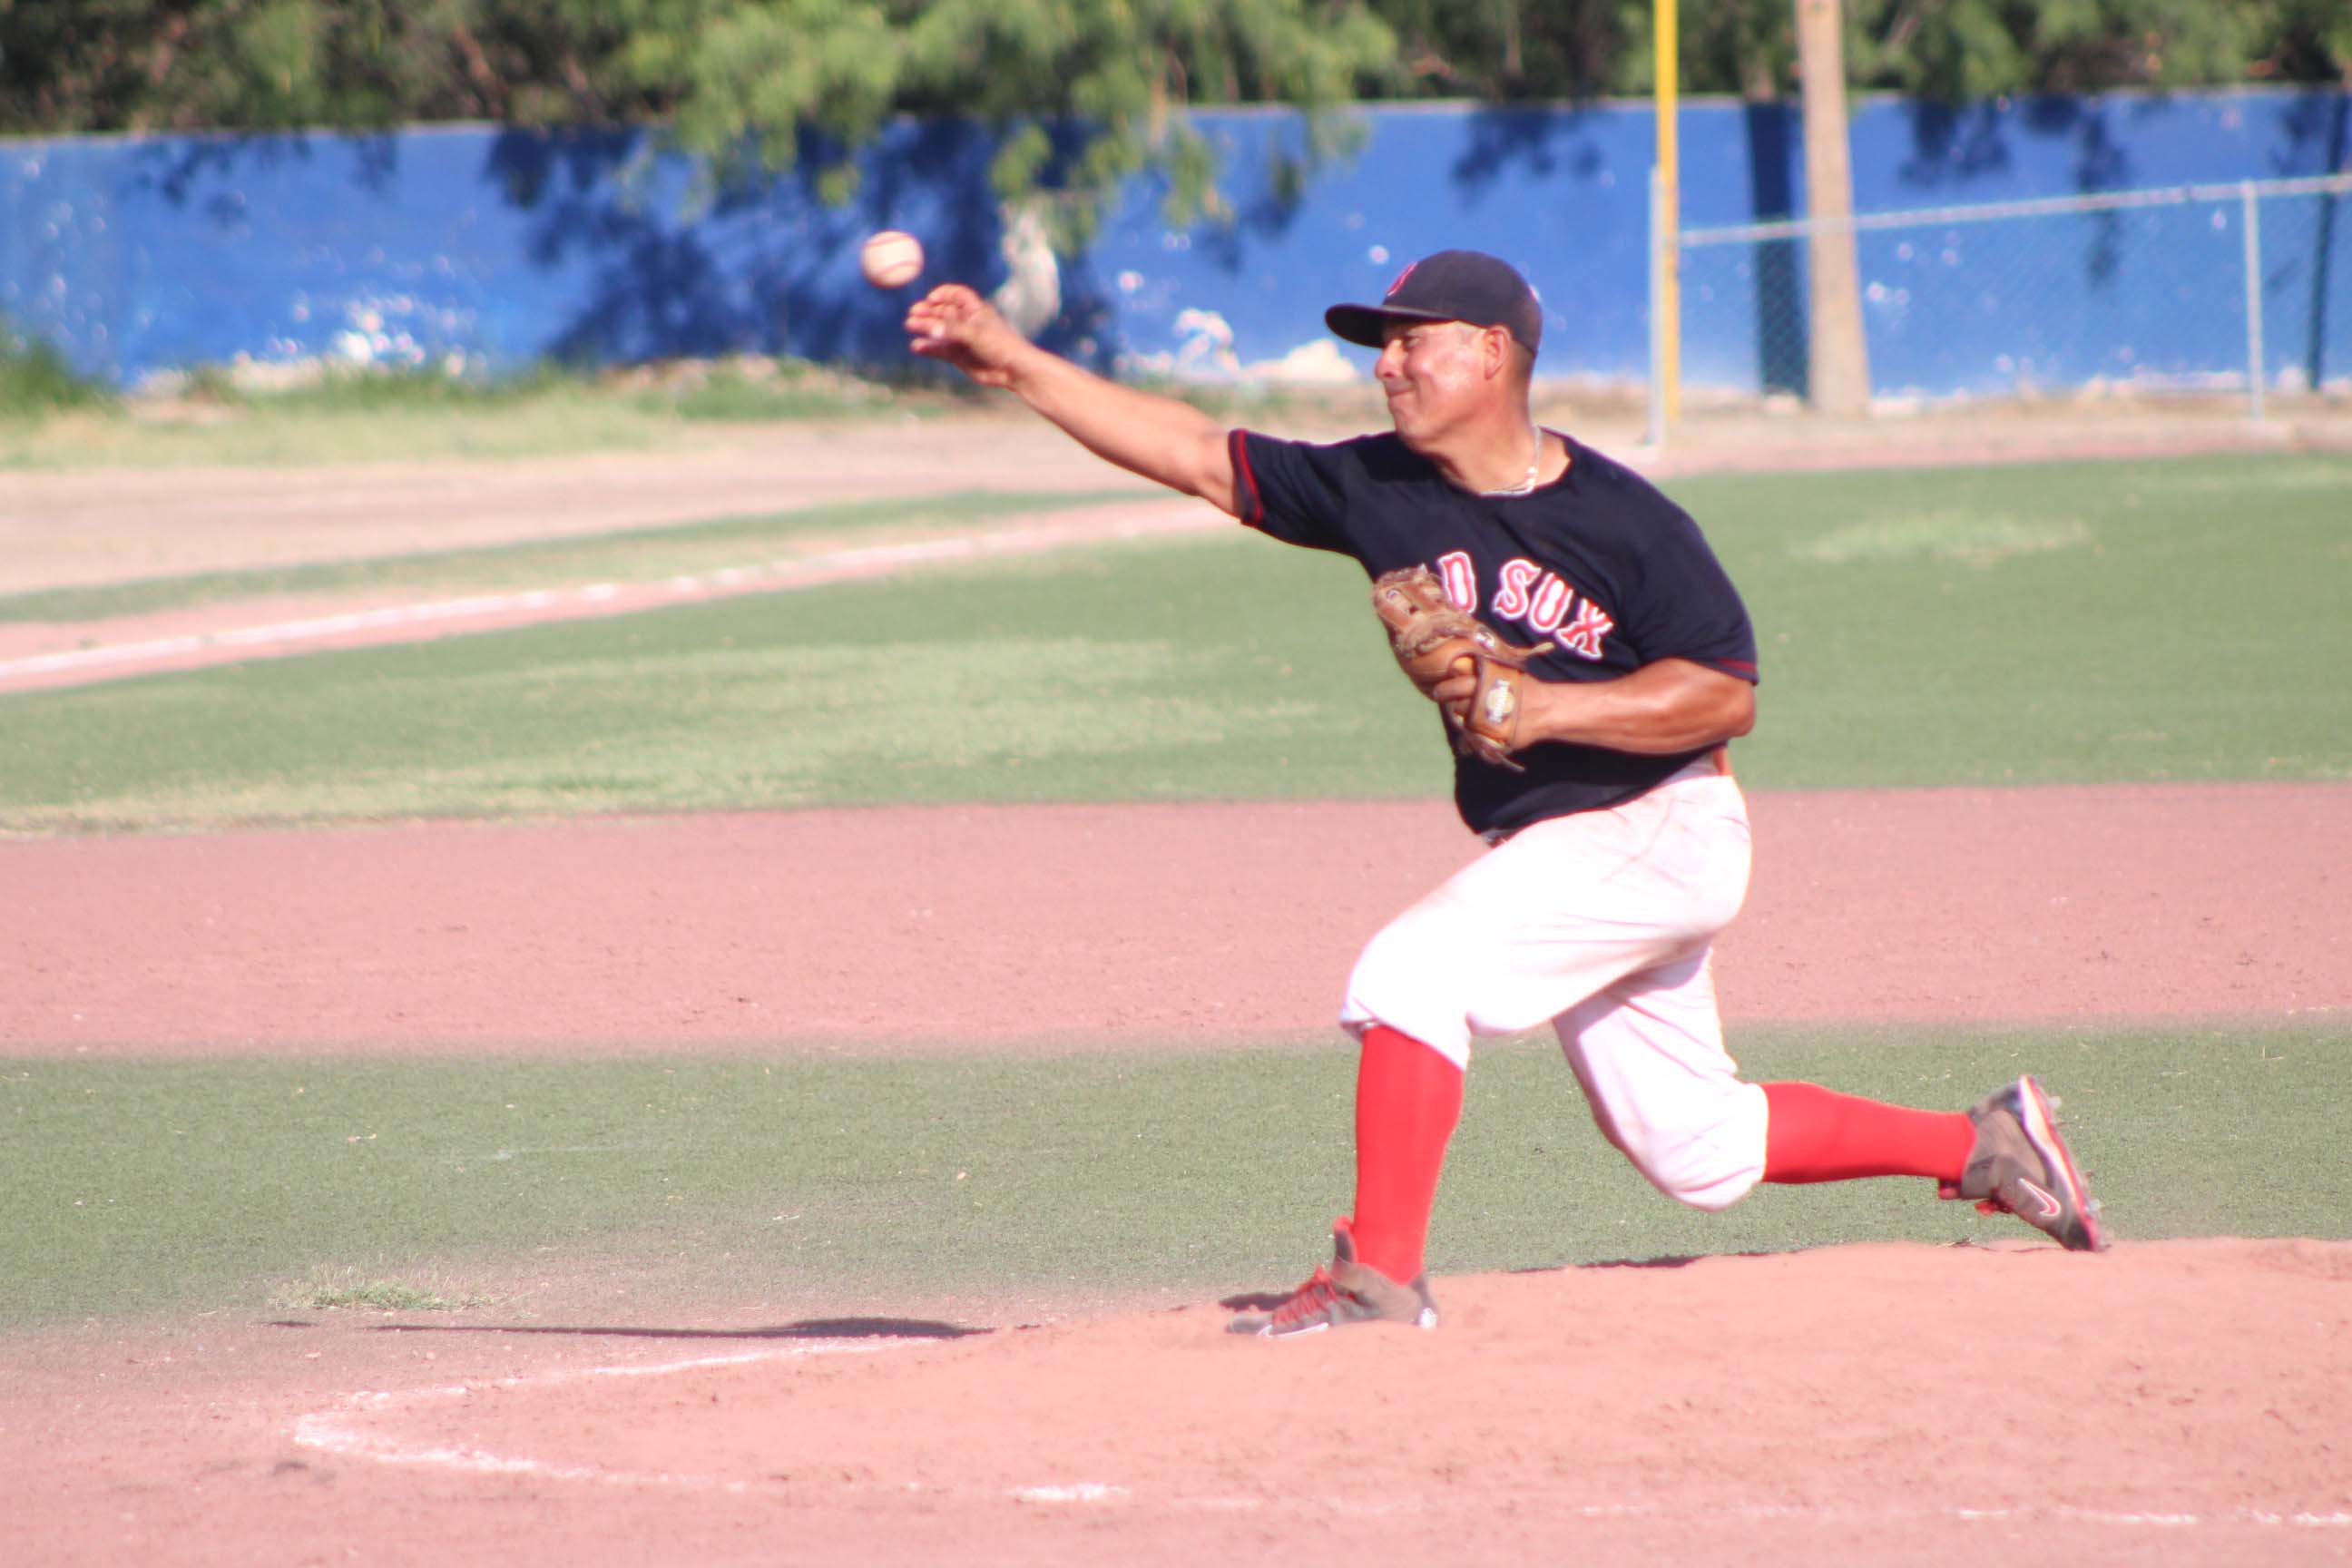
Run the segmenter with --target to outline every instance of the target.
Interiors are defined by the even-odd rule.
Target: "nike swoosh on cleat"
[[[2022,1191],[2032,1197],[2042,1207],[2038,1218],[2053,1221],[2063,1214],[2063,1206],[2053,1195],[2030,1181],[2019,1180],[2016,1184]]]

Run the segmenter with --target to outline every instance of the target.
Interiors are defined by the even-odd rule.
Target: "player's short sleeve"
[[[1643,561],[1637,606],[1625,628],[1644,663],[1672,658],[1699,663],[1755,683],[1759,679],[1755,633],[1744,603],[1696,523],[1676,507],[1657,518]]]
[[[1234,481],[1235,513],[1241,521],[1283,542],[1318,549],[1346,551],[1349,475],[1361,465],[1351,442],[1325,446],[1286,440],[1236,428],[1228,438]]]

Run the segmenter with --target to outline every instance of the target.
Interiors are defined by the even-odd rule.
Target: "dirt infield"
[[[0,944],[21,961],[0,1001],[0,1037],[28,1052],[520,1048],[552,1054],[919,1040],[943,1051],[975,1044],[1233,1041],[1326,1029],[1354,950],[1391,913],[1477,851],[1448,808],[1433,803],[1228,804],[1181,806],[970,807],[0,842]],[[2352,1005],[2352,786],[2277,784],[1766,795],[1752,801],[1759,849],[1748,911],[1723,943],[1719,990],[1732,1019],[2082,1021],[2214,1016],[2276,1019]]]
[[[1077,1311],[1036,1302],[710,1301],[581,1279],[497,1312],[442,1319],[221,1320],[18,1336],[0,1373],[0,1464],[42,1505],[21,1520],[11,1562],[289,1562],[1187,1563],[1333,1552],[1454,1564],[1511,1559],[1784,1563],[1832,1559],[1973,1565],[2002,1551],[2073,1563],[2344,1562],[2352,1542],[2352,1244],[2126,1240],[2103,1258],[2063,1255],[2020,1230],[1994,1247],[1859,1247],[1440,1280],[1442,1331],[1365,1330],[1280,1346],[1224,1337],[1216,1306]],[[861,813],[0,844],[6,945],[27,960],[0,1003],[0,1025],[17,1047],[88,1055],[137,1043],[179,1051],[792,1049],[794,1040],[919,1037],[939,1050],[1064,1030],[1114,1049],[1319,1026],[1359,935],[1468,847],[1443,807],[1426,804]],[[2352,789],[2242,787],[1761,797],[1756,904],[1724,952],[1733,1020],[1756,1017],[2268,1016],[2352,1007]]]
[[[1440,1331],[1361,1331],[1279,1345],[1223,1337],[1206,1306],[957,1335],[935,1322],[672,1316],[629,1327],[186,1325],[166,1336],[75,1341],[79,1370],[16,1373],[0,1447],[20,1491],[14,1563],[1170,1564],[1334,1557],[1469,1564],[1498,1562],[2260,1563],[2342,1562],[2352,1546],[2343,1394],[2352,1377],[2352,1246],[2210,1240],[2141,1246],[2087,1259],[2047,1249],[1871,1247],[1445,1280]]]
[[[1441,1279],[1442,1331],[1366,1330],[1276,1345],[1225,1337],[1216,1302],[867,1301],[793,1290],[760,1301],[688,1300],[655,1282],[582,1280],[493,1313],[75,1325],[0,1340],[0,1461],[19,1492],[1,1557],[12,1564],[515,1563],[1187,1564],[1326,1556],[1422,1563],[2352,1563],[2352,1243],[2128,1239],[2098,1258],[2062,1255],[2021,1228],[1989,1247],[1852,1247]],[[1225,1044],[1325,1028],[1353,950],[1401,901],[1474,851],[1444,806],[1410,803],[845,812],[0,843],[1,1034],[11,1054],[872,1049],[915,1036],[933,1049]],[[2230,785],[1759,796],[1757,883],[1721,960],[1726,1012],[1746,1020],[2274,1020],[2352,1007],[2352,786]],[[242,545],[184,541],[173,561],[295,558],[292,515]]]

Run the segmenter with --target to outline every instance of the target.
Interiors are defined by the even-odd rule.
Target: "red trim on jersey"
[[[1254,526],[1264,521],[1265,509],[1247,455],[1245,431],[1237,428],[1228,433],[1229,454],[1234,479],[1234,496],[1239,521]]]

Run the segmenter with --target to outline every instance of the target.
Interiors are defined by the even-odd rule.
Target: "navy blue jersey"
[[[1353,555],[1371,577],[1418,563],[1432,568],[1454,600],[1515,645],[1554,644],[1529,669],[1547,681],[1612,679],[1666,658],[1688,659],[1754,682],[1758,678],[1755,638],[1744,605],[1692,518],[1634,471],[1565,436],[1571,461],[1562,479],[1521,496],[1481,496],[1457,489],[1392,433],[1326,445],[1297,443],[1236,429],[1230,438],[1240,519],[1284,542]],[[1509,832],[1548,817],[1606,807],[1646,791],[1703,752],[1647,756],[1590,746],[1545,742],[1516,753],[1524,773],[1457,755],[1455,798],[1464,821],[1477,833]]]

